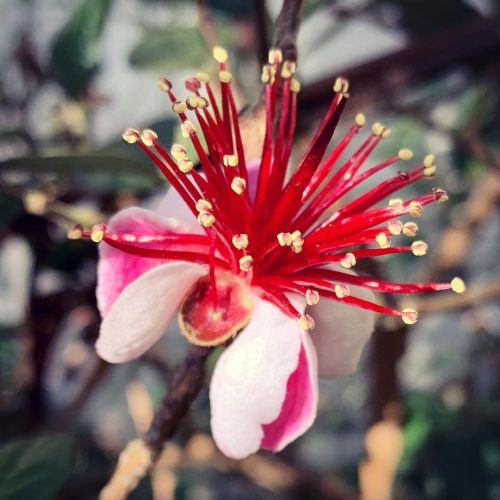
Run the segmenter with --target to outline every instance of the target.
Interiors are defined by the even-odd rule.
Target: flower
[[[261,76],[265,87],[266,126],[261,158],[250,158],[246,152],[231,86],[232,77],[226,67],[227,51],[217,46],[213,54],[219,65],[221,103],[217,103],[207,74],[201,73],[185,82],[190,95],[184,102],[177,99],[168,80],[159,80],[159,86],[171,99],[173,111],[180,117],[183,136],[190,140],[199,158],[189,158],[185,147],[176,143],[168,153],[153,130],[126,130],[123,139],[140,147],[161,171],[185,204],[184,212],[175,205],[172,189],[156,212],[133,207],[120,212],[109,221],[88,231],[75,227],[71,237],[86,236],[101,244],[97,296],[103,319],[96,351],[109,362],[124,362],[141,355],[158,340],[177,311],[181,331],[194,344],[210,346],[222,344],[226,347],[216,364],[210,388],[212,433],[219,448],[229,457],[242,458],[262,448],[278,451],[304,432],[315,419],[318,395],[318,376],[334,377],[353,372],[373,327],[373,312],[398,316],[409,325],[418,319],[414,309],[397,310],[375,303],[372,291],[404,293],[437,290],[465,291],[463,282],[457,277],[451,283],[407,284],[376,280],[354,274],[351,269],[363,258],[408,252],[421,257],[428,249],[423,241],[392,247],[392,236],[415,237],[418,228],[415,222],[399,220],[408,215],[419,218],[425,205],[448,199],[442,188],[408,200],[391,199],[385,205],[380,202],[407,185],[434,174],[435,166],[432,154],[408,172],[402,171],[340,206],[339,202],[363,181],[399,161],[410,161],[414,155],[408,148],[361,173],[361,169],[376,145],[391,132],[377,122],[359,147],[344,163],[338,160],[366,123],[361,113],[339,143],[323,158],[348,97],[348,82],[340,77],[335,83],[333,99],[308,148],[289,180],[285,180],[294,136],[299,82],[294,78],[295,62],[283,60],[281,51],[272,48]],[[193,167],[199,161],[201,173]],[[187,117],[190,112],[197,125]]]

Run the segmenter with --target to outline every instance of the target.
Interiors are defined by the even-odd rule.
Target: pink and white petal
[[[212,434],[218,446],[225,455],[234,458],[243,458],[255,452],[261,447],[266,434],[264,427],[280,418],[285,401],[294,397],[288,391],[296,390],[301,385],[296,381],[288,383],[291,376],[297,371],[302,374],[304,365],[308,360],[309,347],[305,350],[306,356],[301,358],[303,346],[303,333],[296,319],[288,316],[269,302],[256,298],[256,305],[253,316],[249,324],[223,353],[217,362],[210,388]],[[279,419],[280,430],[268,428],[270,446],[278,448],[286,444],[288,436],[297,433],[300,426],[290,426],[289,431],[281,432],[287,425]],[[314,366],[307,371],[312,375],[315,371]]]
[[[140,257],[128,254],[112,247],[104,242],[99,245],[98,282],[96,291],[98,307],[103,317],[108,313],[110,308],[124,288],[130,283],[149,270],[167,262],[164,260]],[[110,233],[157,236],[172,234],[187,233],[190,228],[183,223],[171,218],[165,218],[149,210],[136,207],[132,207],[121,211],[111,218],[107,226]],[[141,245],[150,248],[162,248],[165,244],[149,243]]]
[[[201,226],[197,221],[192,211],[188,207],[182,198],[175,189],[171,187],[159,202],[155,210],[156,213],[161,216],[172,218],[185,224],[185,232],[188,232],[196,234],[205,234],[205,232]]]
[[[331,300],[322,299],[318,304],[310,308],[309,312],[315,320],[315,328],[310,334],[318,355],[318,368],[319,376],[325,378],[333,378],[348,375],[355,371],[364,348],[370,338],[374,328],[375,318],[373,312],[347,305]],[[375,301],[374,293],[369,290],[355,286],[350,286],[351,295],[370,301]]]
[[[121,363],[137,358],[153,345],[163,334],[183,299],[196,280],[207,273],[206,268],[197,264],[185,262],[173,262],[158,266],[148,271],[125,288],[115,302],[102,322],[99,336],[96,345],[96,349],[99,355],[105,360],[112,363]]]
[[[308,333],[301,331],[302,343],[297,367],[288,380],[286,396],[279,417],[271,423],[263,425],[264,437],[261,443],[261,448],[268,449],[274,452],[280,451],[306,431],[313,423],[316,417],[318,400],[318,382],[317,357],[316,350]]]

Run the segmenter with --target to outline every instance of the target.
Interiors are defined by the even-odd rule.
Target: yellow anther
[[[157,141],[158,140],[158,136],[156,132],[150,129],[147,129],[142,132],[141,137],[142,141],[145,146],[150,147],[154,145]]]
[[[387,236],[384,232],[378,233],[375,239],[378,245],[383,249],[388,248],[391,246],[391,242]]]
[[[185,148],[182,145],[178,144],[173,144],[171,148],[171,154],[173,158],[177,161],[186,158],[187,152]]]
[[[410,160],[413,158],[414,154],[410,149],[404,148],[399,150],[398,155],[401,160],[406,161]]]
[[[344,94],[348,92],[349,88],[349,81],[341,77],[338,77],[335,81],[333,88],[334,92]]]
[[[334,291],[337,297],[337,298],[341,299],[349,296],[350,294],[350,289],[347,285],[343,284],[336,284],[334,287]]]
[[[443,203],[448,201],[449,197],[446,191],[441,188],[433,188],[433,193],[438,203]]]
[[[307,305],[315,305],[319,303],[320,297],[319,292],[313,289],[307,289],[305,293],[305,297]]]
[[[392,130],[388,128],[384,128],[384,129],[381,134],[382,138],[384,138],[384,139],[390,136],[392,132]]]
[[[208,100],[201,96],[196,96],[197,106],[198,108],[203,109],[207,108],[209,105]]]
[[[164,78],[156,80],[156,84],[162,92],[168,92],[171,90],[172,86],[170,81]]]
[[[271,67],[268,65],[263,65],[262,70],[261,77],[261,81],[264,83],[268,83],[270,82],[272,77],[271,72]]]
[[[290,234],[290,241],[293,242],[298,240],[301,239],[301,234],[302,234],[300,230],[296,230],[291,233]]]
[[[435,162],[435,157],[433,154],[429,154],[425,156],[423,162],[424,167],[428,167],[426,168],[433,166]]]
[[[232,237],[232,243],[235,248],[239,250],[245,249],[247,248],[249,243],[249,239],[247,234],[241,233],[243,234],[237,234]]]
[[[268,53],[268,62],[271,64],[280,64],[283,60],[283,55],[282,51],[278,48],[271,48]]]
[[[279,245],[283,247],[285,246],[289,246],[291,243],[290,233],[286,232],[282,232],[278,234],[277,233],[277,238]]]
[[[311,330],[315,327],[315,323],[313,317],[308,314],[303,314],[299,319],[299,324],[302,329],[307,331]]]
[[[405,324],[411,325],[416,323],[418,319],[418,314],[416,310],[409,308],[403,309],[401,318]]]
[[[379,122],[375,122],[372,126],[372,132],[374,135],[379,136],[383,133],[384,129],[384,126]]]
[[[135,129],[129,128],[124,132],[122,136],[125,141],[130,144],[134,144],[135,143],[140,139],[140,135],[139,131]]]
[[[246,180],[240,177],[234,177],[231,183],[231,188],[236,194],[241,195],[244,191],[246,188]]]
[[[295,253],[301,253],[303,249],[304,241],[301,237],[296,239],[291,242],[291,250]]]
[[[292,78],[290,82],[290,90],[295,93],[296,93],[300,92],[301,88],[301,84],[300,83],[296,78]]]
[[[455,293],[462,294],[466,291],[466,286],[464,282],[461,278],[457,277],[454,277],[451,281],[451,288]]]
[[[389,223],[387,227],[389,232],[393,235],[398,235],[402,233],[403,229],[403,224],[402,222],[398,220],[394,220]]]
[[[437,169],[435,165],[432,165],[428,167],[424,167],[423,172],[424,176],[429,178],[434,177]]]
[[[188,109],[194,109],[198,107],[198,97],[194,95],[195,96],[189,96],[186,100],[186,104]]]
[[[207,228],[211,226],[215,223],[216,220],[212,213],[206,212],[201,212],[197,217],[198,222],[204,227]]]
[[[411,247],[412,253],[416,256],[422,256],[426,255],[428,248],[428,247],[427,243],[421,240],[417,240],[412,243]]]
[[[210,80],[210,76],[208,73],[202,72],[197,72],[195,76],[197,80],[201,81],[199,82],[208,83]]]
[[[414,217],[418,217],[422,216],[423,212],[423,208],[421,204],[420,203],[416,201],[412,201],[411,203],[410,201],[408,213],[412,216]]]
[[[292,77],[296,70],[296,64],[292,61],[284,61],[281,71],[281,77],[287,79]]]
[[[180,114],[185,113],[187,109],[187,107],[186,102],[182,101],[177,101],[172,104],[172,109],[175,113]]]
[[[228,57],[228,52],[223,47],[219,46],[215,46],[213,49],[213,56],[216,61],[220,63],[224,63],[227,61]]]
[[[248,255],[245,255],[239,259],[239,269],[245,272],[249,272],[252,269],[253,265],[253,260],[252,256]]]
[[[418,226],[415,222],[411,221],[407,222],[403,225],[403,234],[408,237],[415,237],[418,231]]]
[[[203,199],[199,199],[196,203],[195,206],[196,210],[201,213],[204,212],[210,212],[214,209],[212,203],[207,200]]]
[[[403,200],[399,198],[394,198],[396,199],[390,199],[388,204],[390,208],[391,207],[398,207],[402,205],[403,205]]]
[[[219,71],[219,78],[221,82],[226,83],[231,83],[232,79],[232,74],[228,71],[223,70],[225,71]]]
[[[224,155],[223,160],[224,165],[227,166],[232,167],[236,167],[238,164],[238,159],[237,155]]]
[[[192,161],[188,158],[181,158],[177,163],[179,168],[181,172],[186,173],[190,172],[194,167],[194,165]]]
[[[83,234],[83,227],[80,225],[76,225],[67,232],[67,238],[72,240],[76,240],[81,238]]]
[[[339,262],[342,267],[346,269],[348,269],[356,265],[356,258],[354,254],[349,252],[344,255]]]
[[[366,118],[364,114],[362,113],[358,113],[355,117],[355,123],[360,127],[364,126],[366,122]]]
[[[93,242],[98,243],[102,241],[104,237],[106,229],[106,225],[104,224],[97,224],[91,229],[91,233],[90,238]]]
[[[184,138],[188,138],[191,135],[195,133],[195,126],[190,121],[186,120],[181,126],[181,133]]]

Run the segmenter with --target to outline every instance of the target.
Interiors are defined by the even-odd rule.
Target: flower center
[[[221,344],[235,334],[249,322],[254,305],[250,288],[247,283],[233,274],[217,270],[215,283],[207,276],[201,278],[195,283],[183,302],[180,309],[178,319],[180,329],[192,344],[208,346]]]

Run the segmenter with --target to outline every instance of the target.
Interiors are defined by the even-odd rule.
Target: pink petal
[[[108,362],[117,363],[128,361],[141,355],[157,341],[165,331],[172,317],[187,293],[196,280],[207,273],[206,268],[197,264],[182,262],[175,262],[162,265],[148,271],[125,288],[115,302],[101,324],[100,334],[96,344],[96,348],[99,355]]]
[[[318,355],[319,376],[325,378],[333,378],[350,374],[355,371],[364,348],[370,337],[374,327],[375,318],[373,312],[340,303],[340,302],[322,299],[318,304],[309,308],[308,312],[313,316],[316,326],[310,334]],[[374,295],[370,290],[350,285],[351,295],[370,301],[375,301]],[[343,269],[342,272],[354,274]]]
[[[128,254],[103,243],[99,245],[100,256],[98,266],[98,283],[96,291],[98,306],[102,315],[107,315],[112,305],[125,287],[147,271],[167,262],[163,260],[139,257]],[[190,227],[176,220],[163,217],[151,211],[135,207],[119,211],[108,223],[108,232],[125,233],[136,235],[164,235],[189,232]],[[145,246],[152,248],[165,246],[161,244],[150,243]]]
[[[213,436],[219,448],[228,456],[234,458],[243,458],[255,452],[263,445],[279,450],[312,423],[316,406],[315,371],[313,351],[296,319],[290,317],[268,302],[256,298],[256,307],[251,321],[219,358],[212,379],[210,391]],[[311,377],[312,396],[306,405],[307,411],[300,411],[294,391],[303,387],[303,381],[305,372]],[[291,411],[291,423],[282,412],[284,406]],[[276,421],[276,426],[265,426]],[[310,359],[311,366],[305,366]]]

